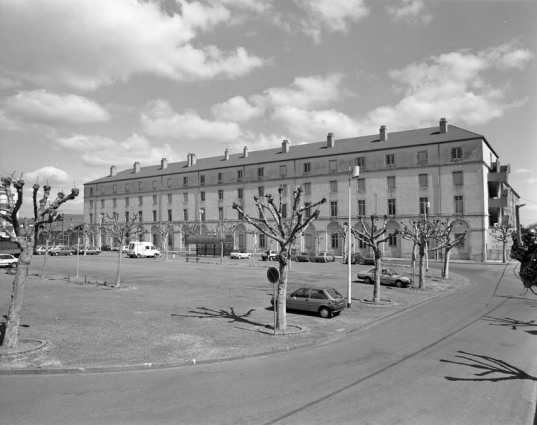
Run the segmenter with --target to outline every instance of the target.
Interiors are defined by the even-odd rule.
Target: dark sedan
[[[72,255],[76,252],[75,251],[74,249],[67,246],[57,246],[53,248],[47,253],[52,256],[68,255]]]
[[[297,290],[287,296],[286,301],[287,310],[298,310],[318,313],[322,318],[329,318],[336,314],[339,314],[346,306],[346,298],[341,295],[335,288],[313,288],[305,287]],[[274,307],[274,298],[272,298],[271,303]]]

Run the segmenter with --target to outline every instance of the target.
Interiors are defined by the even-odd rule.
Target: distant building
[[[226,149],[222,156],[196,159],[195,153],[188,153],[186,161],[168,164],[164,157],[159,165],[143,167],[136,161],[131,169],[118,172],[113,165],[108,176],[84,184],[84,221],[90,223],[99,223],[108,216],[129,217],[138,214],[141,229],[146,232],[139,237],[162,245],[156,228],[158,223],[171,221],[176,224],[176,233],[169,238],[169,244],[179,250],[184,249],[184,236],[180,232],[180,225],[186,222],[201,223],[203,234],[209,233],[219,221],[238,223],[235,238],[235,247],[252,251],[277,248],[269,238],[255,232],[232,208],[234,201],[242,206],[247,214],[257,215],[253,197],[271,193],[276,196],[278,187],[283,186],[285,215],[292,213],[292,191],[299,185],[305,190],[302,202],[306,206],[326,197],[319,219],[310,225],[295,243],[299,251],[333,251],[340,256],[344,249],[338,224],[348,220],[349,167],[360,166],[360,176],[350,182],[352,188],[351,205],[352,225],[357,226],[357,216],[389,216],[388,228],[392,233],[402,225],[425,215],[429,218],[456,219],[460,224],[455,233],[469,232],[464,245],[453,249],[452,258],[482,261],[501,255],[490,236],[490,231],[496,223],[515,221],[514,213],[519,197],[508,183],[509,165],[501,165],[497,154],[484,136],[450,125],[442,118],[438,126],[390,133],[383,125],[378,134],[336,140],[331,132],[325,141],[293,146],[285,139],[280,148],[250,152],[246,146],[242,153],[232,154]],[[410,257],[413,245],[396,234],[383,247],[387,257]],[[101,234],[99,244],[113,244]],[[356,249],[365,253],[366,248],[355,242]]]

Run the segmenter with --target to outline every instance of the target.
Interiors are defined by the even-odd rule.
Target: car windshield
[[[343,297],[338,291],[333,288],[332,288],[324,290],[334,299],[340,298],[344,298]]]

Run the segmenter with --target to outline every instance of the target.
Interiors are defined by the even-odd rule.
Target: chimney
[[[116,166],[111,166],[110,169],[110,177],[112,177],[116,175]]]
[[[196,164],[196,160],[195,155],[194,153],[189,154],[191,155],[190,163],[191,163],[190,165],[192,166]]]
[[[229,160],[229,151],[226,147],[225,151],[224,158],[226,161]]]
[[[327,147],[329,148],[333,148],[334,146],[334,144],[333,133],[328,133],[327,138]]]
[[[287,140],[283,140],[282,145],[282,153],[286,153],[289,152],[289,141]]]
[[[380,128],[380,141],[386,141],[388,139],[387,128],[385,125],[382,125]]]
[[[166,169],[167,167],[167,162],[166,158],[162,158],[161,161],[161,169]]]
[[[135,173],[139,173],[140,171],[140,164],[139,162],[135,162],[133,168],[133,172]]]
[[[443,134],[448,132],[448,124],[446,119],[445,118],[441,118],[439,124],[439,133]]]
[[[248,149],[245,145],[243,151],[243,157],[246,158],[248,157]]]

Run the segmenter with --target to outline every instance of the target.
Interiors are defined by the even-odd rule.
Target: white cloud
[[[82,90],[90,90],[119,81],[126,81],[132,76],[138,74],[148,74],[179,81],[218,78],[234,78],[245,74],[263,65],[263,60],[250,54],[240,47],[229,53],[223,52],[214,46],[204,46],[197,42],[195,47],[191,44],[199,33],[213,30],[217,25],[224,24],[230,20],[231,12],[219,3],[203,4],[197,1],[176,0],[181,14],[169,14],[161,11],[157,3],[126,0],[103,1],[89,0],[79,0],[75,2],[30,0],[23,2],[16,0],[4,0],[2,6],[2,36],[0,40],[0,72],[7,78],[18,81],[26,81],[45,87],[66,86]]]
[[[33,91],[24,91],[12,96],[6,97],[2,102],[4,109],[10,113],[24,120],[44,122],[65,123],[73,123],[77,124],[108,121],[110,117],[109,113],[102,107],[95,102],[85,97],[74,95],[59,95],[48,92],[44,90],[37,90]]]
[[[178,140],[184,139],[197,140],[205,140],[209,141],[213,140],[228,141],[241,137],[242,133],[240,128],[236,123],[217,121],[210,121],[202,118],[194,111],[187,111],[182,114],[176,113],[168,102],[164,100],[157,100],[148,104],[146,109],[141,115],[141,122],[143,130],[146,134],[160,138]]]
[[[254,118],[260,117],[263,113],[263,109],[249,104],[242,96],[235,96],[222,103],[216,104],[211,107],[212,114],[219,120],[237,122],[244,122],[249,121]]]
[[[73,151],[81,152],[94,151],[99,151],[112,149],[117,146],[117,142],[109,138],[97,136],[73,135],[72,136],[59,138],[55,140],[55,143],[61,147]]]
[[[47,184],[51,186],[54,190],[57,186],[63,187],[68,186],[73,188],[74,181],[73,177],[66,172],[53,166],[46,166],[39,169],[24,174],[23,179],[28,187],[37,182],[41,187]]]
[[[369,15],[369,9],[363,0],[295,0],[295,3],[306,13],[305,17],[301,19],[301,26],[303,31],[312,37],[315,41],[319,42],[323,31],[334,32],[347,32],[349,23],[353,22],[357,22]]]
[[[531,169],[517,168],[519,169],[515,169],[511,171],[514,173],[519,174],[525,174],[532,173],[535,171]]]
[[[425,3],[424,0],[400,0],[399,4],[391,4],[386,6],[385,9],[388,15],[395,21],[417,22],[418,21],[427,24],[432,20],[432,15],[426,11]]]

